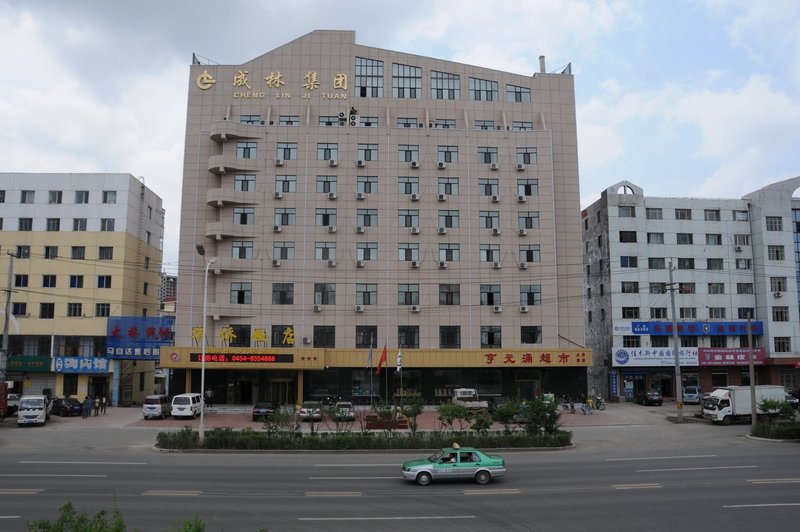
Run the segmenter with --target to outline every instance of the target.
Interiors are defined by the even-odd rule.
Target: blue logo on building
[[[629,359],[629,355],[626,349],[620,349],[615,352],[615,360],[618,365],[624,365],[628,363]]]

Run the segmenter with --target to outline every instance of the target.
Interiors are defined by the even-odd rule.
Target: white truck
[[[727,425],[736,420],[749,420],[751,415],[751,397],[750,386],[726,386],[714,390],[703,402],[703,417],[710,420],[714,423],[720,423]],[[785,387],[778,385],[756,385],[755,390],[757,414],[761,415],[769,413],[761,410],[759,405],[763,399],[782,401],[786,400]]]
[[[19,400],[19,406],[17,412],[17,422],[18,426],[29,425],[44,425],[50,418],[50,410],[52,407],[52,403],[46,395],[23,395]]]
[[[477,389],[471,388],[457,388],[453,390],[453,395],[452,400],[454,404],[459,404],[464,406],[470,410],[488,410],[489,406],[488,401],[484,400],[480,400]]]

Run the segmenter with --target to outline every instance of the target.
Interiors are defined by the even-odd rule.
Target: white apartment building
[[[538,73],[523,75],[360,45],[351,31],[315,31],[240,65],[193,64],[190,71],[182,204],[176,349],[160,358],[163,366],[173,368],[173,390],[199,391],[204,316],[206,323],[206,380],[217,402],[244,403],[267,399],[282,403],[333,395],[368,403],[378,397],[394,400],[418,393],[428,402],[446,400],[452,388],[470,385],[489,398],[582,391],[591,354],[584,344],[580,274],[581,264],[578,171],[574,86],[569,70],[547,74],[542,57]],[[207,313],[203,314],[205,267],[209,267]],[[376,372],[384,350],[392,371]]]
[[[8,358],[0,362],[0,368],[16,393],[41,393],[45,391],[56,395],[83,398],[87,395],[105,395],[116,404],[140,402],[145,393],[153,393],[155,360],[136,362],[137,357],[112,359],[107,352],[107,322],[109,318],[128,316],[157,316],[164,223],[162,200],[139,179],[129,174],[109,173],[0,173],[0,271],[10,274],[0,282],[6,289],[0,311],[7,318]]]
[[[613,397],[631,398],[640,391],[655,387],[668,397],[675,395],[675,362],[673,346],[673,320],[677,324],[682,385],[699,385],[705,388],[749,383],[748,317],[751,321],[756,380],[760,384],[781,384],[794,388],[800,385],[798,298],[800,200],[791,197],[800,184],[800,177],[767,186],[740,199],[675,198],[647,197],[642,188],[625,180],[606,189],[599,200],[583,211],[585,310],[587,341],[596,355],[588,377],[589,386]],[[674,289],[675,316],[672,311],[670,289]]]

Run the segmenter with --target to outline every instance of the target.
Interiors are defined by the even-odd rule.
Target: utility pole
[[[748,333],[748,356],[749,364],[750,386],[751,414],[751,430],[755,430],[757,422],[757,407],[756,402],[755,379],[753,354],[752,339],[751,316],[749,312],[747,325]]]
[[[673,264],[671,259],[669,265],[670,294],[672,315],[673,343],[673,347],[675,370],[675,394],[677,409],[677,423],[684,423],[683,414],[683,404],[682,383],[679,353],[679,340],[677,326],[677,320],[675,302],[675,287],[673,281]]]
[[[9,344],[8,333],[10,314],[11,287],[13,270],[13,260],[15,256],[14,252],[8,252],[9,259],[9,263],[6,292],[3,333],[2,338],[2,349],[0,352],[0,381],[5,381],[7,374],[7,364]]]

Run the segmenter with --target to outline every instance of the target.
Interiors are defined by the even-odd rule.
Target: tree
[[[546,402],[539,397],[521,404],[517,419],[517,423],[529,434],[552,434],[556,432],[560,415],[556,404],[552,402]]]
[[[516,424],[517,418],[520,408],[520,403],[516,401],[506,401],[496,406],[496,407],[492,415],[493,420],[503,425],[505,434],[510,434],[512,425]]]
[[[418,394],[414,394],[411,398],[411,402],[400,407],[401,414],[407,419],[409,431],[413,437],[416,434],[418,427],[417,417],[424,412],[424,407],[422,397]]]
[[[458,424],[458,432],[463,431],[466,425],[472,418],[471,412],[463,405],[452,403],[444,403],[438,406],[437,417],[442,424],[442,425],[452,431],[456,430],[455,425]]]

